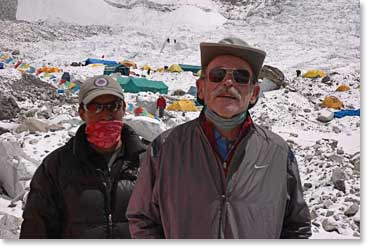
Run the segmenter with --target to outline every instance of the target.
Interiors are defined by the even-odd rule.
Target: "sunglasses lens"
[[[90,103],[86,105],[87,110],[91,112],[96,112],[98,108],[98,105],[93,103]]]
[[[115,112],[119,110],[122,106],[122,102],[118,101],[115,101],[107,104],[89,103],[86,107],[89,112],[96,113],[96,114],[102,112],[104,108],[105,109],[108,110],[112,112]]]
[[[233,77],[236,82],[242,84],[246,84],[248,83],[250,79],[250,75],[248,71],[246,70],[234,70],[233,73]]]
[[[226,70],[221,68],[214,68],[216,69],[212,69],[209,73],[209,80],[212,82],[218,83],[222,81],[223,81],[224,77],[225,79],[226,74]]]
[[[111,111],[115,112],[119,110],[121,108],[122,104],[120,101],[116,101],[108,105],[109,107],[108,109]]]

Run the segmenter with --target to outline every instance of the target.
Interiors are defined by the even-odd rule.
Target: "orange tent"
[[[336,109],[340,109],[344,107],[343,103],[336,97],[334,96],[326,96],[322,103],[321,104],[322,107],[324,107]]]
[[[343,92],[346,91],[350,90],[350,87],[346,85],[343,84],[339,86],[336,90],[337,91]]]

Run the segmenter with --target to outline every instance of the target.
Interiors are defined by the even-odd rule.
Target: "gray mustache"
[[[213,92],[214,97],[220,96],[219,95],[224,93],[229,94],[229,95],[234,97],[238,100],[241,100],[241,95],[234,87],[230,87],[229,89],[223,86],[221,87],[220,87]]]

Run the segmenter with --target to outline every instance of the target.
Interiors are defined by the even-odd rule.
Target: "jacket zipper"
[[[113,224],[111,206],[111,186],[112,188],[110,172],[111,170],[112,169],[108,168],[107,174],[100,169],[96,169],[102,174],[103,181],[102,182],[104,189],[105,196],[106,200],[105,203],[107,218],[107,238],[112,238],[112,230]]]

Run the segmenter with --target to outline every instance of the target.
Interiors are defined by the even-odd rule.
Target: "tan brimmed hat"
[[[248,43],[238,38],[232,37],[228,37],[230,38],[225,38],[221,40],[217,43],[204,42],[200,43],[201,57],[201,67],[205,69],[208,65],[215,57],[223,55],[232,55],[240,58],[248,62],[252,69],[255,77],[257,79],[262,67],[266,54],[264,51],[250,46]]]

